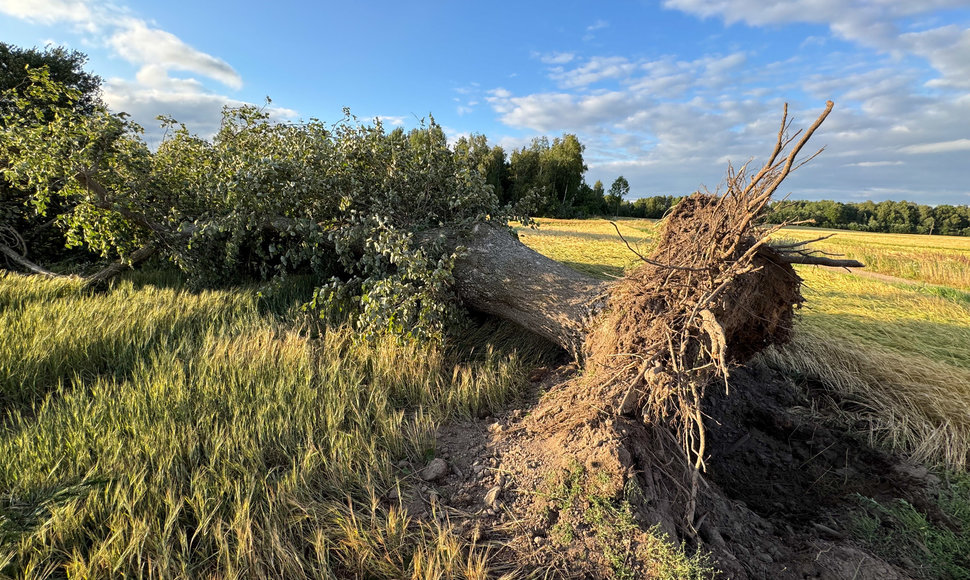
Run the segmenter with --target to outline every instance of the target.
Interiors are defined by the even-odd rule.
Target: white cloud
[[[793,23],[809,23],[827,25],[835,36],[862,46],[897,56],[912,55],[925,59],[941,76],[932,85],[970,88],[970,29],[949,25],[904,33],[900,28],[900,20],[909,19],[909,25],[933,26],[933,19],[917,22],[912,18],[932,13],[941,9],[967,7],[967,0],[921,0],[917,2],[905,2],[894,0],[664,0],[664,7],[678,10],[705,18],[711,17],[722,18],[727,25],[742,22],[751,26],[779,25]]]
[[[48,25],[60,22],[70,22],[84,25],[89,28],[94,26],[95,19],[92,11],[85,1],[78,0],[0,0],[0,12],[30,22]]]
[[[786,184],[797,198],[891,197],[890,190],[915,201],[954,202],[954,169],[970,147],[964,126],[952,120],[970,118],[970,95],[933,95],[923,89],[924,72],[886,56],[862,62],[844,56],[823,64],[794,56],[766,65],[751,61],[746,51],[681,60],[673,56],[639,60],[610,56],[580,58],[548,70],[549,78],[559,84],[561,91],[515,94],[503,88],[490,91],[487,101],[505,125],[537,134],[576,133],[586,146],[587,180],[608,183],[621,173],[631,181],[636,195],[688,193],[706,185],[713,189],[722,180],[728,161],[738,165],[772,150],[784,101],[789,101],[794,130],[813,122],[828,97],[838,105],[806,150],[806,155],[824,145],[828,149],[809,166],[792,176]],[[500,142],[525,145],[528,136]],[[901,161],[901,154],[927,154]]]
[[[565,52],[552,52],[554,53],[542,54],[537,54],[540,61],[546,64],[562,65],[570,62],[574,60],[576,54]]]
[[[609,27],[609,22],[601,19],[595,22],[591,25],[586,28],[587,32],[591,32]]]
[[[862,162],[852,163],[845,164],[846,167],[877,167],[896,166],[905,164],[901,161],[866,161]]]
[[[171,116],[186,124],[194,132],[207,137],[217,131],[223,107],[246,104],[238,99],[212,91],[206,86],[205,79],[215,81],[231,89],[239,90],[243,84],[240,74],[226,61],[194,48],[175,35],[132,16],[130,10],[123,5],[92,0],[0,0],[0,12],[25,21],[45,25],[71,23],[82,34],[83,42],[110,50],[113,54],[138,67],[135,79],[108,79],[103,88],[105,101],[114,111],[125,111],[146,128],[147,138],[151,141],[160,137],[154,120],[157,115]],[[280,118],[292,119],[298,115],[293,111],[281,108],[270,108],[270,114]],[[173,76],[174,71],[195,75],[184,78]]]
[[[169,116],[184,124],[194,133],[204,137],[210,137],[218,131],[224,107],[239,107],[248,103],[240,100],[204,91],[198,81],[171,78],[163,74],[156,74],[151,78],[145,78],[153,74],[150,66],[141,70],[136,81],[113,78],[104,83],[104,99],[113,110],[125,111],[146,128],[146,138],[150,144],[157,143],[163,133],[154,120],[159,115]],[[296,119],[299,113],[287,108],[268,106],[267,111],[272,119],[283,121]]]
[[[900,152],[911,154],[926,154],[945,153],[961,151],[970,151],[970,139],[963,138],[947,141],[909,145],[901,148]]]
[[[637,69],[637,65],[624,57],[593,57],[584,64],[571,70],[565,70],[561,67],[555,67],[549,77],[558,81],[560,86],[564,88],[571,88],[584,87],[608,79],[616,79],[626,77]]]
[[[193,48],[171,33],[151,26],[146,21],[130,16],[127,8],[111,3],[98,2],[91,0],[0,0],[0,12],[28,22],[50,25],[65,22],[74,24],[88,34],[86,40],[95,45],[103,45],[109,48],[118,56],[135,65],[144,66],[162,67],[166,70],[178,70],[198,74],[217,81],[233,89],[239,89],[242,85],[241,77],[229,64],[218,58]]]
[[[635,111],[637,106],[635,100],[631,100],[628,94],[620,92],[609,92],[595,95],[580,96],[563,93],[541,93],[521,97],[505,96],[494,96],[487,99],[496,111],[502,114],[502,122],[513,127],[533,129],[542,132],[561,132],[567,127],[591,128],[612,122],[625,111],[629,114]]]
[[[131,18],[125,18],[118,21],[118,26],[108,39],[108,44],[124,59],[134,64],[193,72],[218,81],[231,88],[238,89],[242,87],[242,80],[238,73],[225,61],[194,49],[169,32],[149,27],[144,21]]]
[[[375,118],[379,119],[382,124],[391,126],[396,127],[403,126],[406,121],[406,117],[402,116],[383,115],[379,115]]]

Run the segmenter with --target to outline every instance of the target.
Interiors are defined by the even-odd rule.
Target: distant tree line
[[[908,233],[970,236],[970,207],[963,205],[940,205],[932,206],[905,201],[894,201],[847,203],[825,200],[821,201],[783,201],[774,203],[769,219],[775,223],[811,220],[815,222],[804,224],[819,227],[890,233]]]
[[[681,198],[672,196],[658,196],[631,201],[624,199],[630,195],[630,183],[622,175],[617,177],[608,189],[598,180],[591,186],[584,180],[587,167],[583,157],[585,147],[573,133],[550,139],[546,137],[535,137],[528,146],[513,150],[509,156],[501,146],[489,146],[485,135],[476,134],[458,139],[453,148],[455,155],[477,170],[494,189],[500,200],[530,215],[544,217],[577,218],[608,215],[615,216],[660,218]]]
[[[453,147],[455,155],[468,161],[468,166],[476,168],[495,191],[501,201],[531,215],[545,217],[576,218],[598,216],[661,218],[680,200],[682,196],[658,195],[629,200],[630,186],[627,179],[619,175],[608,190],[600,180],[589,186],[584,178],[587,167],[583,158],[584,147],[573,133],[550,140],[546,137],[536,138],[528,145],[507,154],[501,146],[489,146],[484,134],[460,138]],[[933,206],[904,201],[845,203],[833,201],[786,201],[774,202],[768,219],[774,222],[799,222],[818,227],[877,232],[952,235],[970,235],[970,207],[949,205]]]

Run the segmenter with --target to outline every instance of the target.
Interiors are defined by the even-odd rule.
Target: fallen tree
[[[434,130],[391,134],[349,120],[334,127],[273,124],[256,109],[230,111],[216,139],[199,139],[180,127],[153,153],[138,142],[122,120],[97,115],[62,125],[33,123],[28,115],[6,121],[0,155],[7,163],[6,176],[36,188],[34,204],[40,208],[52,195],[71,196],[71,214],[59,216],[73,240],[111,257],[132,260],[155,251],[205,283],[269,280],[295,272],[314,274],[320,283],[311,304],[324,315],[338,314],[364,332],[387,331],[420,337],[437,334],[465,307],[506,318],[562,346],[585,365],[585,370],[553,386],[528,412],[512,435],[490,443],[509,452],[501,467],[523,491],[511,510],[530,525],[545,526],[551,508],[584,525],[578,545],[587,553],[597,545],[581,543],[596,533],[578,513],[633,504],[644,527],[628,530],[632,543],[649,541],[643,531],[655,523],[685,542],[702,540],[732,556],[719,531],[739,522],[761,522],[703,475],[724,467],[723,459],[750,439],[790,441],[792,416],[763,396],[766,384],[735,370],[742,380],[727,383],[732,368],[760,350],[787,340],[801,295],[792,263],[854,267],[862,264],[814,253],[803,244],[769,244],[778,227],[761,224],[767,202],[797,164],[797,155],[833,107],[830,102],[810,128],[790,135],[786,110],[772,155],[756,173],[730,169],[723,194],[698,193],[683,200],[664,221],[651,252],[621,280],[604,284],[535,253],[518,242],[508,226],[516,209],[501,206],[481,177],[453,156]],[[559,472],[592,489],[568,516],[566,508],[542,504],[534,491]],[[43,276],[55,273],[29,260],[16,235],[1,230],[5,259]],[[763,534],[746,538],[747,546],[770,544],[781,552],[800,545],[810,567],[822,553],[802,541],[770,539]],[[826,464],[791,489],[808,493],[832,465]],[[757,430],[775,433],[762,438],[740,413],[759,414]],[[826,435],[848,457],[855,442]],[[783,578],[791,569],[780,558],[769,571]],[[119,261],[98,278],[102,283],[122,269]],[[733,392],[727,398],[710,386],[720,381]],[[793,467],[784,476],[800,473],[805,463],[788,458]],[[733,437],[707,437],[713,427]],[[535,537],[524,532],[524,553]],[[641,562],[633,570],[646,573],[650,563]],[[739,577],[741,568],[719,561]]]
[[[455,290],[467,306],[514,322],[558,344],[578,358],[585,358],[591,347],[588,343],[597,316],[612,305],[622,307],[636,287],[652,286],[652,292],[697,292],[699,302],[692,306],[690,324],[710,319],[709,312],[730,293],[732,283],[743,275],[753,280],[749,285],[757,291],[768,292],[778,278],[797,289],[798,280],[790,264],[811,264],[841,267],[863,267],[860,262],[815,254],[804,243],[770,246],[769,237],[781,227],[762,227],[759,221],[776,189],[795,167],[796,157],[832,108],[831,101],[809,130],[790,135],[786,107],[775,148],[762,170],[749,179],[744,169],[729,173],[725,192],[721,196],[699,193],[687,198],[667,217],[653,253],[649,256],[638,255],[643,264],[620,283],[607,283],[575,271],[524,246],[505,227],[490,223],[474,225],[469,232],[439,231],[424,238],[439,237],[447,245],[464,247],[454,267]],[[753,333],[736,327],[746,323],[731,323],[724,340],[730,347],[727,359],[742,360],[769,344],[784,341],[780,329],[790,327],[791,309],[801,301],[796,292],[784,292],[788,305],[772,303],[772,309],[788,310],[788,315],[749,311],[747,316],[765,327]],[[734,297],[734,308],[764,303],[764,297],[752,293],[743,300]],[[646,316],[657,316],[664,309],[655,309]],[[660,276],[659,282],[646,280]]]
[[[311,303],[324,315],[346,316],[364,333],[391,331],[419,337],[442,334],[465,306],[506,317],[562,345],[577,357],[584,357],[590,324],[602,305],[606,286],[533,253],[507,234],[510,219],[529,220],[513,207],[502,206],[481,175],[448,149],[443,133],[434,124],[409,134],[361,124],[351,117],[331,127],[315,122],[297,125],[270,122],[266,113],[250,106],[227,111],[220,131],[211,141],[197,137],[174,121],[167,121],[171,133],[153,152],[138,137],[139,128],[125,118],[97,109],[79,114],[73,104],[78,95],[52,81],[41,70],[32,72],[31,101],[9,92],[0,157],[6,160],[5,178],[33,191],[30,203],[41,211],[59,198],[70,211],[56,216],[70,242],[117,261],[86,281],[101,286],[127,265],[156,253],[176,264],[199,284],[278,279],[294,272],[309,273],[321,281]],[[793,168],[795,156],[827,113],[827,109],[785,158],[780,155],[798,134],[789,138],[786,114],[770,161],[746,184],[744,168],[728,177],[728,187],[712,219],[731,213],[738,215],[734,242],[704,264],[691,266],[666,260],[694,259],[658,244],[653,265],[712,270],[714,264],[737,262],[770,195]],[[28,260],[25,249],[4,242],[2,252],[15,266],[47,276],[54,272]],[[849,265],[823,256],[810,255],[801,247],[780,248],[784,263],[797,260]],[[41,123],[30,113],[41,102],[58,121]],[[676,212],[668,222],[696,220]]]
[[[360,124],[350,117],[333,127],[271,123],[264,112],[248,107],[227,111],[222,128],[211,142],[194,136],[171,120],[172,134],[153,152],[147,149],[129,120],[100,109],[79,114],[72,100],[79,96],[51,81],[42,69],[32,75],[31,101],[7,92],[12,107],[4,116],[2,150],[7,180],[34,187],[32,205],[44,209],[55,199],[69,199],[69,212],[56,218],[67,227],[67,240],[119,260],[84,282],[101,286],[128,265],[160,252],[197,280],[220,283],[283,277],[292,272],[307,272],[321,281],[311,303],[323,314],[347,317],[364,333],[388,331],[420,337],[442,334],[464,306],[506,318],[553,341],[626,387],[619,404],[627,413],[639,410],[643,398],[655,419],[672,414],[699,468],[703,455],[703,431],[696,404],[711,377],[727,377],[728,366],[788,337],[794,308],[801,300],[792,263],[859,266],[855,263],[814,254],[800,244],[770,247],[768,241],[777,228],[759,225],[772,194],[796,166],[797,156],[832,109],[831,102],[807,130],[791,133],[786,107],[772,153],[755,175],[730,168],[722,195],[697,193],[678,204],[666,220],[652,254],[623,280],[607,285],[539,255],[515,240],[506,224],[516,216],[516,208],[502,207],[484,179],[450,151],[436,125],[408,134]],[[55,275],[13,248],[17,233],[6,226],[1,251],[8,260],[41,275]],[[30,111],[40,102],[51,110],[58,122],[40,122]]]

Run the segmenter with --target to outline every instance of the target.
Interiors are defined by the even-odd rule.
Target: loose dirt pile
[[[466,540],[497,546],[492,558],[523,568],[519,571],[548,570],[555,576],[572,578],[651,577],[669,563],[655,560],[658,530],[689,553],[699,550],[711,555],[713,565],[728,578],[913,578],[917,562],[885,562],[850,539],[845,515],[857,506],[856,493],[882,501],[901,498],[932,515],[938,481],[924,469],[871,448],[857,440],[817,423],[806,410],[810,395],[784,377],[764,368],[736,369],[731,378],[731,394],[712,393],[703,400],[710,413],[707,471],[699,477],[696,495],[683,483],[691,468],[668,451],[677,445],[670,435],[629,417],[616,417],[576,403],[574,385],[580,380],[573,365],[555,370],[535,385],[537,399],[498,417],[449,425],[439,434],[437,455],[446,459],[447,473],[414,487],[408,510],[425,518],[447,519]],[[694,519],[684,519],[693,494]]]

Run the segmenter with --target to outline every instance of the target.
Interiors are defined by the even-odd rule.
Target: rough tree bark
[[[448,245],[466,247],[465,252],[455,265],[454,275],[456,292],[466,306],[513,322],[560,345],[575,357],[580,357],[590,321],[604,304],[608,284],[578,272],[527,247],[512,235],[507,227],[491,224],[478,224],[466,236],[442,231],[437,234]]]

